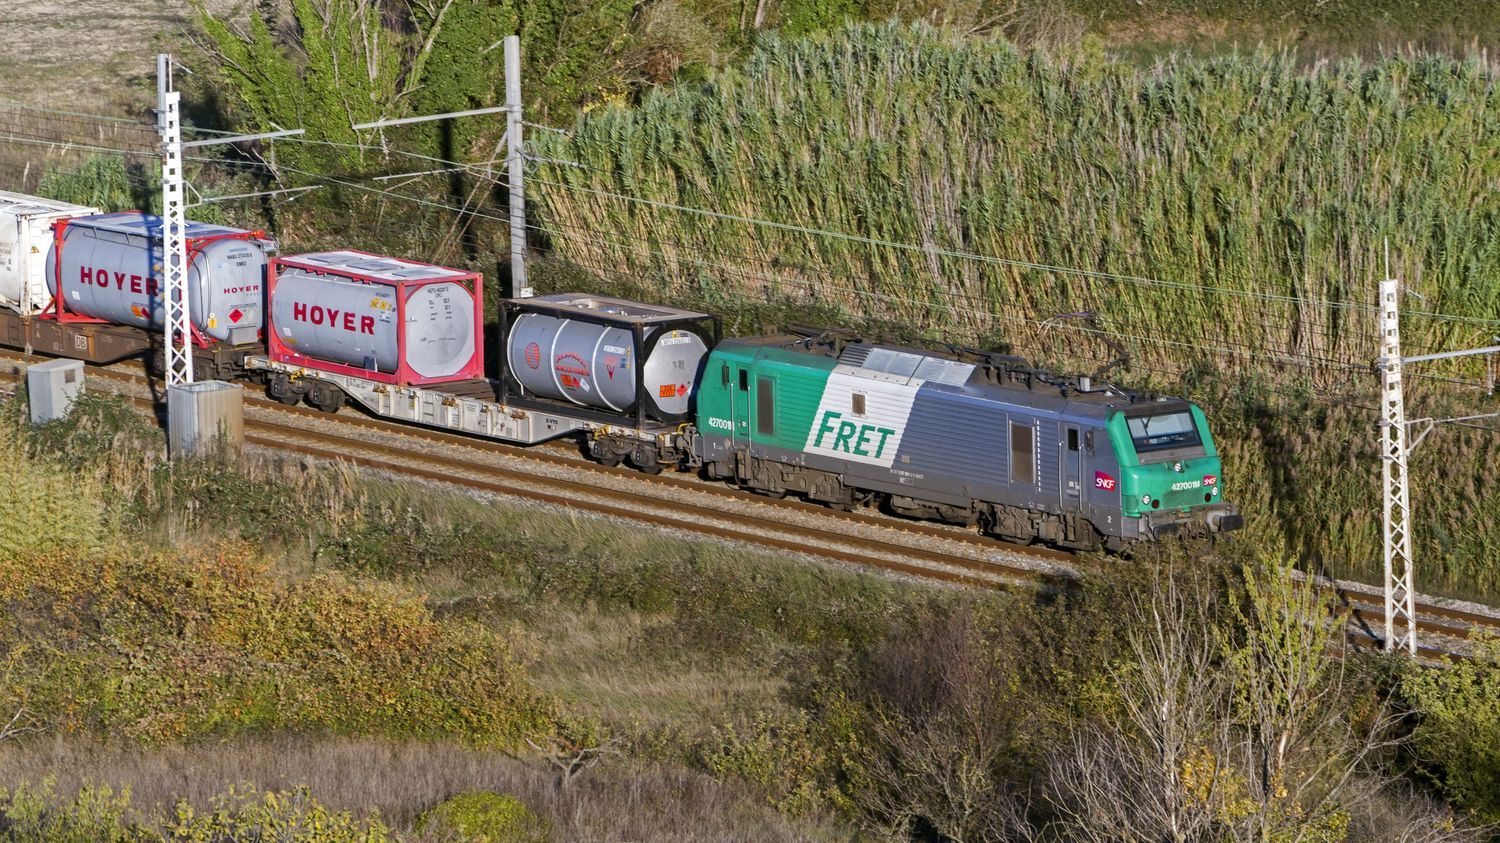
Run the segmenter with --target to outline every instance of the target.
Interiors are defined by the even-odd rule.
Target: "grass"
[[[202,812],[237,782],[241,800],[309,785],[318,805],[363,818],[371,805],[332,787],[288,745],[339,756],[344,740],[377,759],[348,764],[376,768],[382,751],[402,755],[391,777],[428,776],[423,765],[452,769],[441,794],[369,796],[398,831],[447,794],[497,788],[522,798],[564,839],[662,839],[687,827],[705,839],[732,839],[738,826],[770,839],[840,839],[846,834],[821,801],[800,799],[796,820],[781,817],[758,784],[739,784],[739,768],[715,762],[740,734],[797,717],[788,695],[790,677],[831,652],[853,652],[891,626],[918,622],[970,598],[952,591],[911,590],[896,582],[708,542],[690,541],[599,520],[365,478],[346,470],[268,458],[177,464],[161,462],[159,435],[107,397],[86,399],[66,422],[34,430],[5,426],[14,484],[42,497],[55,487],[79,496],[67,508],[112,528],[108,538],[60,548],[45,545],[3,567],[0,633],[13,657],[0,703],[23,706],[60,758],[51,766],[28,765],[36,739],[19,756],[0,756],[10,782],[60,781],[48,804],[103,797],[84,780],[128,794],[129,817],[150,825],[180,796]],[[544,747],[602,740],[625,754],[561,792],[543,751],[527,748],[523,736]],[[195,745],[245,767],[243,776],[219,768],[189,788],[173,772]],[[605,826],[605,803],[635,805],[641,815]],[[492,771],[497,746],[523,757],[507,759],[503,788]],[[302,774],[272,775],[264,766],[277,755]],[[131,765],[155,769],[159,785],[143,788]],[[25,408],[10,404],[0,415],[17,420]]]
[[[0,745],[0,768],[8,782],[55,780],[57,797],[69,798],[88,781],[129,793],[131,815],[143,820],[169,812],[182,800],[203,811],[231,786],[254,791],[291,791],[303,785],[328,809],[362,817],[378,814],[383,823],[400,832],[410,832],[423,812],[460,792],[482,790],[514,795],[549,823],[557,840],[664,841],[683,839],[684,833],[701,840],[839,840],[848,836],[826,818],[782,818],[746,785],[719,782],[707,775],[647,762],[617,761],[561,790],[552,768],[503,753],[438,742],[396,742],[370,738],[328,739],[282,736],[198,744],[146,747],[65,740],[47,741],[24,748]]]
[[[895,322],[950,339],[999,339],[1041,359],[1102,360],[1109,353],[1096,329],[1125,340],[1139,367],[1169,371],[1201,368],[1256,372],[1308,366],[1326,386],[1375,358],[1373,296],[1385,237],[1394,245],[1395,270],[1434,310],[1481,323],[1411,319],[1406,340],[1419,349],[1477,343],[1494,327],[1497,292],[1476,281],[1496,272],[1497,205],[1485,186],[1500,163],[1487,115],[1499,96],[1488,59],[1405,54],[1302,66],[1289,51],[1169,59],[1144,70],[1094,53],[1025,52],[1008,42],[893,22],[798,39],[766,37],[741,67],[715,73],[706,83],[653,91],[637,107],[597,109],[580,116],[569,135],[539,134],[539,154],[583,167],[539,161],[533,184],[539,220],[560,256],[604,274],[650,281],[658,298],[790,299]],[[746,224],[612,198],[609,193],[913,245],[905,250]],[[1025,264],[1086,268],[1092,277],[1031,268]],[[1056,315],[1096,312],[1094,327]],[[1003,257],[1008,263],[968,259],[967,254]],[[1164,282],[1147,284],[1111,276],[1140,276]]]
[[[878,333],[1006,347],[1056,369],[1089,372],[1126,347],[1132,362],[1115,377],[1201,401],[1225,456],[1226,491],[1247,513],[1249,541],[1287,549],[1310,567],[1374,583],[1381,574],[1374,292],[1385,238],[1392,243],[1393,269],[1411,290],[1402,332],[1407,352],[1487,345],[1500,327],[1500,288],[1483,280],[1500,273],[1500,203],[1486,185],[1500,169],[1500,146],[1489,120],[1500,98],[1490,59],[1407,52],[1313,63],[1281,50],[1167,58],[1146,68],[1110,59],[1102,51],[1026,51],[1001,39],[967,37],[923,26],[865,25],[801,39],[766,38],[742,66],[645,97],[639,104],[581,114],[570,136],[538,136],[541,154],[583,167],[538,162],[532,195],[556,256],[538,272],[542,286],[597,288],[726,313],[729,333],[776,331],[792,321],[858,326]],[[1486,514],[1500,508],[1493,433],[1453,428],[1435,432],[1412,459],[1419,584],[1423,591],[1484,600],[1500,594],[1500,539]],[[1487,361],[1471,359],[1415,369],[1407,395],[1410,416],[1444,418],[1495,409],[1477,390]],[[699,215],[606,195],[627,196],[919,246],[906,250]],[[962,253],[1089,270],[1088,277],[966,257]]]

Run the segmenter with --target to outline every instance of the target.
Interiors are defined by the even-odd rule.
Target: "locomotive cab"
[[[1122,514],[1127,518],[1138,517],[1142,535],[1157,537],[1177,532],[1216,533],[1243,528],[1243,518],[1233,506],[1222,501],[1221,462],[1204,414],[1197,405],[1181,400],[1155,401],[1109,414],[1105,427],[1119,463]]]

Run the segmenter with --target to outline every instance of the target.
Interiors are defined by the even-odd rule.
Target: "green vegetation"
[[[436,619],[418,597],[395,588],[325,574],[295,585],[278,581],[250,548],[231,543],[190,551],[152,551],[136,546],[103,546],[105,487],[51,466],[20,459],[12,434],[0,440],[7,457],[4,472],[15,481],[6,512],[18,528],[0,566],[0,600],[10,609],[0,629],[0,649],[7,653],[7,683],[16,705],[46,718],[57,731],[110,734],[146,742],[233,734],[247,730],[289,730],[456,739],[509,748],[551,727],[552,708],[522,679],[505,637],[468,622]]]
[[[1441,671],[1411,670],[1403,678],[1403,693],[1409,696],[1419,717],[1413,736],[1418,770],[1435,781],[1450,799],[1472,811],[1482,822],[1500,823],[1500,641],[1482,641],[1473,660],[1461,662]]]
[[[179,804],[171,815],[142,820],[130,816],[131,800],[128,793],[116,793],[106,786],[84,786],[70,799],[60,798],[49,781],[39,785],[21,784],[12,792],[0,791],[0,814],[4,823],[3,839],[17,843],[150,843],[156,841],[287,840],[302,843],[381,843],[391,839],[390,831],[376,819],[357,821],[346,812],[329,811],[304,790],[249,795],[232,790],[215,800],[212,809],[200,812],[187,803]]]
[[[742,67],[714,74],[706,83],[654,92],[637,107],[595,110],[580,117],[570,136],[538,135],[541,154],[585,166],[537,164],[539,217],[561,256],[610,275],[646,275],[665,298],[692,291],[731,302],[746,295],[824,302],[955,339],[997,338],[1049,359],[1058,343],[1105,360],[1099,330],[1126,341],[1140,366],[1172,372],[1192,369],[1274,371],[1280,363],[1312,364],[1322,383],[1345,379],[1376,356],[1372,308],[1382,239],[1393,239],[1399,272],[1433,311],[1482,320],[1477,324],[1414,318],[1406,336],[1415,346],[1482,341],[1500,303],[1494,288],[1475,282],[1500,268],[1495,235],[1500,208],[1484,188],[1500,169],[1489,113],[1498,96],[1487,66],[1477,60],[1401,56],[1301,68],[1291,54],[1274,52],[1170,61],[1146,71],[1090,53],[1057,56],[925,27],[887,24],[804,38],[765,38]],[[899,249],[692,214],[646,203],[670,203],[906,245]],[[1081,311],[1098,314],[1098,325],[1053,318]],[[1084,267],[1087,276],[1028,267]]]
[[[551,839],[546,826],[524,803],[510,795],[484,792],[471,792],[456,796],[435,807],[421,817],[417,824],[417,830],[426,834],[481,843],[530,843]]]
[[[119,400],[91,395],[65,420],[34,430],[20,423],[25,406],[3,406],[4,478],[20,490],[7,513],[30,537],[0,569],[0,647],[5,653],[0,708],[19,717],[0,742],[40,732],[73,746],[103,739],[143,746],[145,767],[118,779],[80,780],[0,809],[35,819],[40,836],[68,834],[101,799],[115,807],[80,837],[119,827],[124,839],[151,839],[178,797],[136,804],[100,789],[118,782],[158,788],[148,771],[153,752],[169,767],[174,746],[212,740],[230,748],[285,734],[309,741],[363,738],[436,747],[406,763],[447,770],[462,747],[502,749],[529,759],[530,771],[496,784],[548,810],[532,828],[539,839],[590,837],[614,828],[608,801],[655,803],[625,823],[641,839],[670,839],[684,828],[764,828],[770,837],[803,837],[827,819],[781,820],[769,805],[698,773],[657,773],[652,758],[680,771],[698,755],[696,739],[739,707],[775,708],[779,676],[801,652],[876,634],[890,610],[920,614],[934,595],[905,595],[895,584],[826,569],[779,565],[756,555],[617,529],[614,525],[366,481],[346,471],[272,462],[169,464],[160,461],[160,437]],[[623,781],[563,800],[548,769],[581,752],[618,760],[630,748],[629,776],[617,760],[603,778]],[[274,792],[306,782],[269,780],[287,751],[249,751],[234,769],[257,771],[258,787]],[[411,809],[407,793],[378,795],[364,810],[395,810],[407,824],[448,795],[439,790]],[[216,791],[198,792],[188,805],[200,818],[214,811]],[[65,507],[83,528],[71,534],[56,528],[57,507]],[[352,767],[389,763],[390,750],[378,747]],[[97,762],[42,769],[46,776],[97,769]],[[273,827],[268,817],[249,813],[244,826]],[[483,785],[483,768],[457,784]]]
[[[1395,784],[1434,786],[1461,808],[1484,812],[1485,731],[1466,734],[1447,718],[1493,685],[1495,666],[1481,661],[1457,683],[1419,673],[1393,677],[1349,653],[1342,670],[1315,596],[1250,547],[1227,548],[1228,566],[1174,552],[1111,569],[1077,595],[1057,600],[934,589],[662,535],[551,511],[516,508],[364,478],[345,470],[259,460],[164,464],[158,437],[114,400],[94,397],[66,421],[31,431],[13,402],[4,408],[8,480],[27,495],[55,503],[65,474],[77,496],[61,502],[112,531],[114,542],[32,546],[3,568],[0,621],[6,659],[0,702],[22,728],[0,739],[0,758],[22,772],[0,803],[12,839],[138,839],[283,829],[288,839],[376,839],[411,828],[428,839],[473,838],[485,822],[497,839],[590,839],[608,832],[651,841],[742,834],[777,840],[937,833],[953,839],[1078,838],[1124,823],[1155,840],[1169,821],[1192,824],[1222,839],[1382,838],[1401,830],[1474,839],[1452,811],[1418,791],[1396,803],[1379,795]],[[170,779],[192,757],[192,785]],[[140,747],[122,757],[102,737]]]

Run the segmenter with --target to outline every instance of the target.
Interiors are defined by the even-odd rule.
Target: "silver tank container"
[[[507,343],[509,369],[521,385],[537,395],[621,413],[632,412],[637,404],[637,383],[644,383],[646,396],[665,415],[686,415],[698,369],[709,348],[701,337],[690,331],[649,326],[645,328],[645,361],[636,360],[630,330],[529,312],[514,319]]]
[[[397,317],[397,288],[391,285],[366,283],[294,268],[283,268],[277,277],[272,304],[272,322],[279,340],[302,355],[387,374],[395,373],[401,363]],[[468,289],[455,282],[438,282],[414,286],[405,303],[405,345],[407,366],[423,378],[443,378],[459,372],[473,359],[476,345],[474,297]]]
[[[61,272],[67,310],[113,323],[160,331],[164,323],[161,218],[136,211],[76,217],[66,222],[61,244]],[[233,344],[256,341],[263,324],[263,295],[268,242],[245,230],[188,221],[186,234],[189,248],[187,287],[192,324],[202,335]],[[48,251],[46,271],[49,293],[58,294],[58,247],[55,243]]]

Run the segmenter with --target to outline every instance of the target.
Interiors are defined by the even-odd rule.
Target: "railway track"
[[[246,444],[322,461],[342,461],[385,474],[463,488],[477,494],[503,496],[645,525],[824,559],[962,587],[1066,590],[1083,579],[1077,556],[1049,549],[1011,545],[961,528],[911,521],[864,511],[841,512],[795,499],[778,500],[679,474],[646,475],[626,468],[601,466],[564,447],[522,447],[356,415],[358,410],[332,415],[305,408],[285,406],[246,390]],[[1417,606],[1422,657],[1431,659],[1462,652],[1476,633],[1500,633],[1500,616],[1454,608],[1423,600]],[[1343,615],[1351,642],[1378,649],[1385,619],[1380,595],[1324,580],[1318,581],[1329,597],[1330,613]],[[90,382],[105,381],[144,412],[160,415],[155,388],[138,362],[106,367],[86,367]],[[0,377],[16,381],[27,363],[45,359],[0,349]]]
[[[1047,569],[999,557],[1016,551],[971,533],[860,512],[836,512],[800,501],[776,501],[731,488],[676,475],[644,475],[628,469],[602,466],[554,449],[524,448],[348,414],[333,415],[285,405],[246,393],[246,444],[325,461],[345,461],[370,470],[624,520],[772,549],[803,554],[960,586],[1057,590],[1076,580],[1078,574],[1057,564],[1072,557],[1046,550],[1035,556],[1050,563]],[[90,383],[107,382],[144,412],[155,413],[159,408],[154,398],[139,394],[153,386],[137,367],[88,368]],[[26,357],[0,352],[6,375],[14,380]],[[486,454],[533,466],[530,471],[481,459]],[[442,448],[411,450],[413,439]]]

